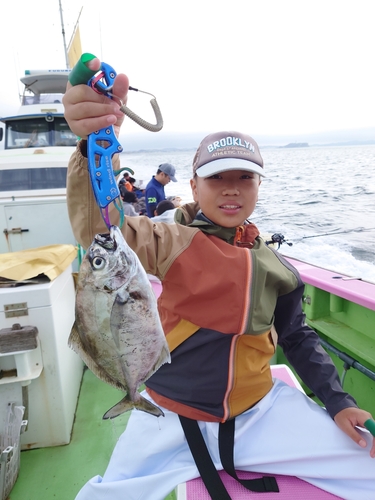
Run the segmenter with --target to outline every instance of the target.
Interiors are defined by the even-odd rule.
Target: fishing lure
[[[118,186],[115,177],[121,172],[127,169],[133,176],[134,172],[130,168],[126,167],[114,171],[112,167],[112,159],[114,154],[121,153],[123,149],[115,134],[113,125],[94,132],[88,136],[87,145],[88,168],[94,195],[104,221],[109,230],[111,226],[109,214],[109,207],[112,202],[120,214],[120,227],[122,227],[124,220],[123,206]],[[156,124],[152,124],[143,119],[124,105],[120,98],[112,93],[114,81],[117,75],[114,69],[109,65],[102,62],[99,71],[94,71],[87,67],[87,63],[96,57],[92,54],[84,53],[69,75],[69,82],[73,85],[86,84],[98,93],[103,94],[112,99],[116,99],[120,104],[120,109],[123,113],[142,127],[150,131],[156,132],[162,129],[163,121],[161,113],[155,97],[151,94],[131,87],[128,89],[152,95],[151,104],[156,118]]]

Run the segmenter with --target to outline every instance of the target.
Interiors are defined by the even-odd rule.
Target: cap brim
[[[236,170],[241,170],[256,173],[263,177],[265,177],[264,171],[262,167],[250,161],[236,158],[224,158],[222,159],[214,160],[202,166],[196,170],[196,175],[205,178],[222,172]]]
[[[170,179],[174,182],[177,182],[177,179],[175,177],[168,174],[166,175],[169,175]]]

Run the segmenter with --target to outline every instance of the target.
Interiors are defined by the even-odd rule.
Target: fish
[[[81,263],[76,284],[75,319],[68,341],[69,346],[78,354],[87,366],[99,379],[118,389],[126,392],[125,397],[103,415],[103,419],[111,419],[134,408],[158,416],[165,416],[162,410],[142,396],[138,390],[143,383],[165,363],[170,363],[170,353],[157,308],[157,300],[147,275],[137,255],[127,244],[118,226],[111,226],[108,233],[96,235]]]

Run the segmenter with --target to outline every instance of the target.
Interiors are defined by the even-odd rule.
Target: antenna
[[[65,57],[66,63],[66,68],[69,69],[69,65],[67,49],[65,37],[65,33],[63,19],[62,9],[61,0],[59,0],[59,6],[61,23],[63,40]]]

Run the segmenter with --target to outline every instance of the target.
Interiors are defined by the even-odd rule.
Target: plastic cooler
[[[83,370],[83,362],[68,346],[68,339],[75,316],[75,291],[71,264],[58,277],[51,281],[36,284],[12,287],[0,288],[0,333],[15,328],[16,332],[29,330],[32,326],[37,333],[35,345],[28,345],[24,350],[18,346],[16,353],[8,349],[0,351],[0,435],[7,433],[6,424],[8,406],[12,403],[17,406],[26,408],[24,418],[28,420],[27,430],[21,435],[21,449],[27,449],[61,445],[70,443],[71,434]]]

